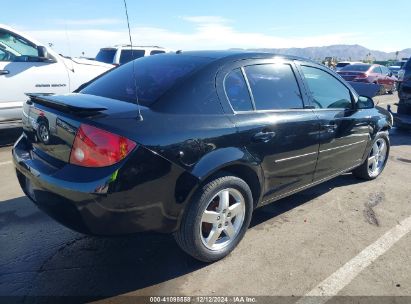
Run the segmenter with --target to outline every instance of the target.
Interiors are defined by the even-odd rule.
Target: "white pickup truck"
[[[27,99],[26,93],[53,93],[62,94],[72,92],[82,84],[92,79],[114,67],[113,65],[91,60],[64,57],[58,54],[51,49],[28,36],[4,25],[0,25],[0,129],[16,126],[20,124],[22,112],[22,105]]]

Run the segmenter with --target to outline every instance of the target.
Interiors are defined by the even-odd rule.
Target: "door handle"
[[[276,133],[277,132],[271,131],[263,131],[256,133],[252,138],[254,142],[267,142],[271,140],[271,139],[275,137]]]
[[[9,70],[0,70],[0,75],[6,75],[10,73]]]
[[[324,124],[323,126],[322,124],[322,129],[325,130],[329,131],[327,132],[332,132],[336,130],[339,127],[335,124]]]

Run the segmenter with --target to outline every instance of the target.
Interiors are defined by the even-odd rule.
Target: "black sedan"
[[[65,95],[31,95],[24,106],[23,121],[24,131],[12,150],[18,179],[25,194],[40,208],[61,223],[80,232],[98,235],[124,234],[150,230],[174,234],[181,248],[196,258],[205,261],[214,261],[224,257],[235,248],[246,232],[254,209],[349,171],[359,178],[370,180],[380,175],[387,161],[390,146],[388,131],[392,125],[392,117],[385,109],[375,108],[372,99],[359,96],[343,79],[329,69],[308,60],[265,53],[198,51],[144,57],[117,68],[82,86],[76,93]]]

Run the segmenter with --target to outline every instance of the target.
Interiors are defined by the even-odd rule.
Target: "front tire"
[[[358,178],[368,180],[372,180],[376,178],[381,174],[384,169],[389,156],[390,144],[389,138],[387,132],[382,132],[377,134],[376,138],[374,140],[373,145],[369,154],[363,164],[355,169],[353,171],[354,176]]]
[[[225,257],[236,247],[243,237],[250,223],[253,209],[253,202],[252,193],[247,183],[238,177],[227,174],[217,177],[201,186],[194,196],[192,201],[184,215],[179,229],[174,235],[177,242],[183,250],[198,260],[205,262],[212,262]]]

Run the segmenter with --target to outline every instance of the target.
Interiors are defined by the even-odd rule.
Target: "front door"
[[[319,138],[320,142],[318,162],[315,174],[315,181],[332,176],[361,163],[369,137],[370,132],[369,127],[369,119],[362,117],[354,106],[355,97],[344,83],[336,77],[329,71],[318,66],[301,65],[301,70],[304,77],[307,89],[309,93],[314,110],[320,122],[320,133]]]

